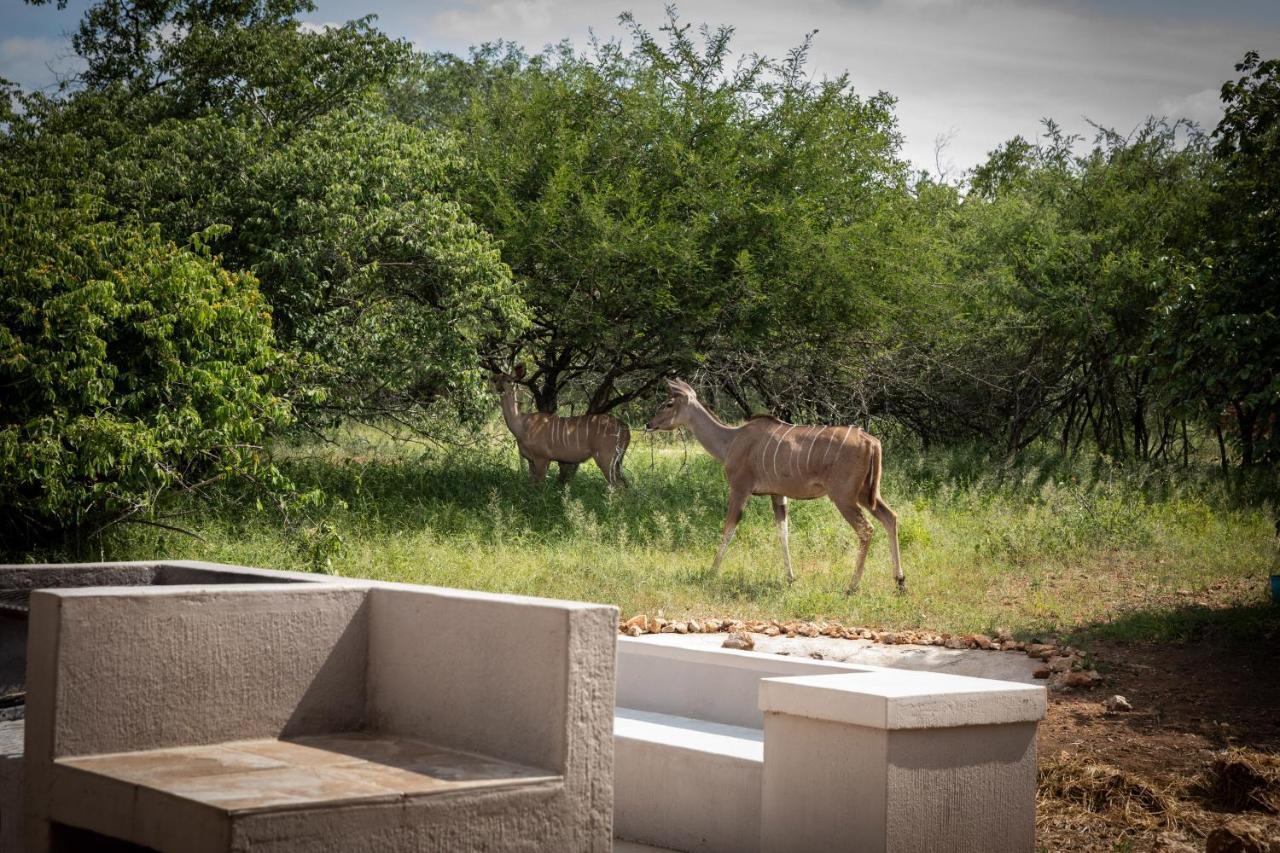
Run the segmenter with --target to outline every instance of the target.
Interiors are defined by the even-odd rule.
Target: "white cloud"
[[[307,34],[319,34],[330,30],[342,28],[342,23],[330,22],[321,22],[301,21],[297,27],[297,31]]]
[[[1207,130],[1212,130],[1223,115],[1223,104],[1221,100],[1221,86],[1216,86],[1179,97],[1171,97],[1160,100],[1159,113],[1172,119],[1184,118],[1195,122]]]

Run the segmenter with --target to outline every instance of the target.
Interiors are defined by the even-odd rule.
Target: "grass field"
[[[632,488],[610,493],[596,468],[584,465],[569,487],[529,485],[510,443],[497,435],[484,446],[448,451],[388,439],[368,429],[336,432],[332,443],[318,442],[289,448],[282,465],[300,487],[322,489],[337,501],[299,530],[287,533],[279,515],[257,509],[253,498],[227,490],[205,503],[186,498],[176,522],[202,538],[131,525],[111,537],[103,555],[111,559],[192,558],[515,593],[611,602],[631,614],[701,617],[836,619],[851,625],[962,631],[1012,630],[1021,635],[1080,635],[1159,639],[1191,636],[1207,625],[1250,633],[1276,616],[1265,602],[1265,579],[1278,563],[1272,506],[1234,504],[1212,470],[1159,472],[1115,468],[1100,462],[1068,464],[1046,455],[1011,466],[993,465],[975,451],[887,452],[882,494],[900,515],[902,554],[911,593],[895,595],[882,529],[878,527],[861,591],[845,596],[857,540],[829,501],[792,502],[791,546],[798,580],[787,586],[768,499],[753,499],[718,577],[708,571],[723,519],[725,484],[718,464],[693,443],[636,434],[625,466]]]

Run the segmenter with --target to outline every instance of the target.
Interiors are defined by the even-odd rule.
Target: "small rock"
[[[638,625],[630,625],[626,627],[625,631],[627,635],[634,637],[643,635],[645,632],[644,628]]]
[[[716,633],[720,631],[722,624],[719,620],[713,619],[708,619],[703,621],[702,625],[704,633]]]
[[[681,621],[675,621],[671,626],[674,633],[681,634],[686,634],[689,632],[688,623]]]
[[[1096,671],[1091,670],[1089,671],[1071,671],[1063,674],[1061,684],[1065,688],[1075,688],[1090,689],[1102,679]]]
[[[813,659],[820,660],[824,660],[824,656],[822,653],[814,651],[815,652],[810,652],[809,657]]]
[[[1047,661],[1048,668],[1053,672],[1065,672],[1070,671],[1072,662],[1071,658],[1063,656],[1054,656]]]
[[[882,644],[891,645],[899,643],[898,636],[894,633],[890,632],[880,633],[879,640]]]
[[[660,633],[675,633],[675,628],[674,624],[670,623],[665,623],[660,629]]]
[[[1205,853],[1267,853],[1276,849],[1275,845],[1270,844],[1263,833],[1256,827],[1245,821],[1235,818],[1210,832],[1206,839]]]
[[[987,635],[981,634],[976,634],[968,638],[977,648],[984,649],[991,649],[993,645],[992,641]]]
[[[648,619],[647,615],[641,614],[632,617],[624,623],[624,628],[629,629],[633,627],[639,627],[643,629],[647,628]]]
[[[760,632],[767,636],[777,636],[781,633],[781,629],[775,625],[768,625]]]
[[[740,632],[729,635],[722,644],[723,648],[742,650],[750,650],[754,649],[754,641],[749,633]]]
[[[950,637],[945,641],[944,646],[950,649],[963,649],[967,647],[965,642],[960,637]]]
[[[1028,657],[1039,657],[1041,652],[1046,647],[1042,644],[1038,643],[1029,643],[1025,645],[1025,652]]]
[[[653,617],[647,621],[647,629],[648,633],[660,633],[662,629],[666,624],[666,620],[661,618]]]
[[[1116,694],[1110,697],[1104,701],[1104,708],[1106,712],[1111,714],[1132,711],[1132,706],[1124,696]]]
[[[1048,679],[1052,671],[1046,666],[1039,666],[1033,673],[1033,677],[1037,679]]]
[[[703,625],[697,619],[691,620],[687,623],[687,628],[689,633],[703,633]]]
[[[1013,640],[1012,634],[1007,629],[1001,628],[997,628],[995,632],[995,638],[1003,643]]]

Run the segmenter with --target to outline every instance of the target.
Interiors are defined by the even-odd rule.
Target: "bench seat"
[[[58,758],[54,763],[51,819],[134,843],[161,849],[190,849],[191,838],[208,839],[211,849],[227,849],[227,841],[237,835],[236,822],[251,817],[328,808],[411,806],[417,801],[477,789],[505,789],[563,784],[562,776],[549,771],[442,747],[414,738],[355,732],[281,739],[263,739],[122,753]]]

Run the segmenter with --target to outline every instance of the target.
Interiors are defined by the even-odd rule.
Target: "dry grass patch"
[[[1058,756],[1041,760],[1038,771],[1037,816],[1042,819],[1068,812],[1085,812],[1101,816],[1135,830],[1153,830],[1183,827],[1191,823],[1190,815],[1174,794],[1135,774],[1107,764],[1096,763],[1062,752]]]
[[[1232,812],[1259,811],[1269,814],[1280,814],[1280,757],[1245,748],[1232,748],[1217,757],[1195,783],[1193,793],[1203,799],[1208,806],[1214,810]]]

